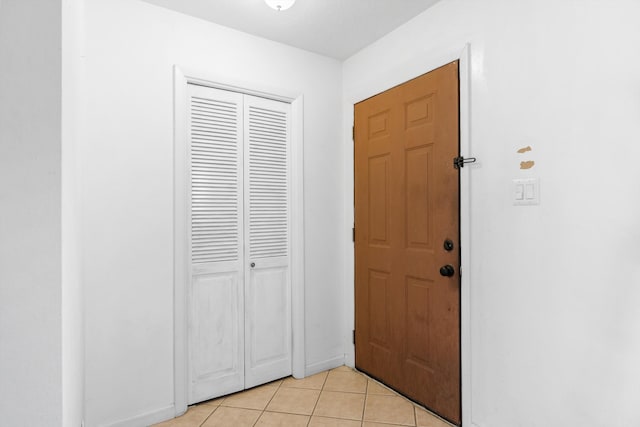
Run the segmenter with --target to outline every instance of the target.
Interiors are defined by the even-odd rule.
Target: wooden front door
[[[452,162],[459,152],[458,62],[456,61],[355,105],[355,259],[356,367],[390,386],[456,424],[461,423],[460,384],[460,324],[459,175]]]

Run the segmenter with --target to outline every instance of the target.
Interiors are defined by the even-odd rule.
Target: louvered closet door
[[[291,374],[291,291],[289,259],[290,255],[289,232],[290,227],[289,208],[290,198],[289,187],[290,104],[245,95],[244,115],[245,147],[245,252],[246,256],[245,311],[245,388],[253,387]]]
[[[190,237],[191,277],[188,294],[189,302],[188,342],[189,364],[189,404],[244,389],[244,312],[243,195],[243,98],[241,94],[202,87],[190,84],[188,89],[189,103],[190,211],[191,229]]]
[[[191,267],[191,281],[189,285],[189,346],[190,404],[262,384],[291,374],[291,299],[289,233],[289,187],[290,104],[194,85],[189,85],[190,216],[191,222],[190,245]]]

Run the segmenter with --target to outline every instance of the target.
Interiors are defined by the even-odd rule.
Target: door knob
[[[440,274],[445,277],[451,277],[454,275],[455,271],[453,266],[449,265],[446,265],[440,268]]]
[[[255,262],[252,262],[250,265],[251,268],[254,268],[255,266]]]

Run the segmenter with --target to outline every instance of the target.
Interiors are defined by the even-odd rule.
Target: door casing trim
[[[459,60],[459,102],[460,154],[466,156],[472,156],[471,147],[471,106],[470,102],[471,88],[471,45],[468,43],[461,47],[435,52],[412,66],[395,72],[393,77],[383,76],[376,87],[358,90],[347,96],[345,106],[350,107],[344,112],[347,140],[352,144],[346,144],[345,163],[346,176],[353,180],[354,172],[353,143],[351,126],[354,122],[354,113],[353,108],[355,104],[454,61]],[[462,426],[473,426],[471,411],[471,336],[471,291],[470,222],[471,218],[470,207],[471,188],[470,183],[470,170],[481,165],[477,163],[461,169],[460,178],[460,253],[461,260],[460,305],[461,385]],[[345,263],[345,283],[352,285],[345,287],[345,317],[347,323],[345,327],[345,357],[347,365],[355,367],[355,347],[351,339],[351,332],[355,327],[355,297],[354,293],[355,273],[355,248],[349,237],[345,256],[352,261]],[[347,191],[345,203],[347,209],[344,235],[351,237],[351,229],[355,221],[353,191]],[[350,188],[355,188],[352,180]]]
[[[296,378],[305,378],[304,267],[304,246],[303,163],[304,157],[303,142],[303,95],[280,88],[265,87],[254,82],[235,81],[229,76],[214,76],[209,73],[191,70],[175,65],[173,70],[174,110],[174,190],[174,356],[174,404],[176,417],[183,414],[187,411],[188,402],[187,309],[186,286],[189,279],[187,234],[188,230],[186,209],[188,193],[187,188],[186,175],[188,160],[185,155],[186,151],[188,122],[186,103],[187,84],[195,84],[291,103],[291,223],[290,230],[292,313],[292,375]]]

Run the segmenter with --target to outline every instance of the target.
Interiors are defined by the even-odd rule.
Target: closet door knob
[[[250,265],[251,268],[254,268],[255,266],[255,262],[252,262]]]

